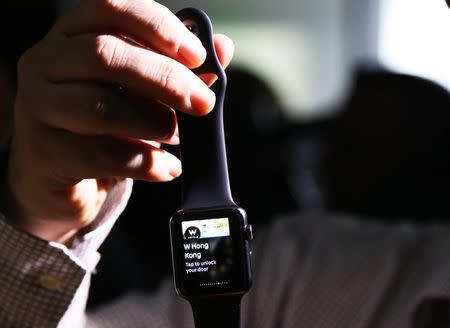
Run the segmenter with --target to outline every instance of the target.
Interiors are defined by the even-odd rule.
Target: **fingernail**
[[[166,153],[167,162],[166,160],[168,173],[172,178],[176,178],[181,175],[182,169],[180,160],[176,157],[168,153]]]
[[[173,145],[178,145],[180,142],[178,126],[176,126],[175,130],[167,142],[168,144]]]
[[[191,90],[190,95],[191,109],[196,112],[200,115],[204,115],[210,112],[214,106],[216,99],[215,93],[205,85],[203,86],[195,87]]]
[[[172,135],[168,141],[167,140],[167,144],[172,145],[178,145],[180,142],[179,136],[175,135]]]
[[[198,38],[194,36],[185,39],[185,41],[181,45],[177,53],[184,59],[185,63],[191,67],[191,68],[196,67],[202,64],[206,57],[206,51]]]

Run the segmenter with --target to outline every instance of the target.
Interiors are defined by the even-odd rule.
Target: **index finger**
[[[55,29],[68,37],[80,34],[91,33],[107,33],[123,35],[136,41],[140,44],[170,57],[191,68],[201,65],[206,57],[206,51],[197,37],[189,31],[179,19],[166,7],[152,0],[84,0],[76,8],[67,14],[55,25]]]

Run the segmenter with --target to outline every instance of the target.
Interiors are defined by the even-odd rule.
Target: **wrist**
[[[41,239],[60,243],[69,247],[76,236],[78,230],[68,225],[69,222],[49,222],[38,218],[25,208],[14,194],[11,187],[13,183],[9,178],[10,142],[0,150],[0,211],[5,217],[8,223],[16,228]]]
[[[20,203],[14,195],[7,179],[4,179],[1,186],[0,197],[0,210],[4,215],[8,223],[16,228],[41,239],[60,243],[70,247],[77,234],[79,229],[73,227],[70,221],[47,220],[43,219],[29,211],[23,206]]]

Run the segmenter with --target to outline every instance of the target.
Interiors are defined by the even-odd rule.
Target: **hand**
[[[215,97],[206,84],[212,81],[202,80],[189,70],[204,62],[206,53],[199,40],[166,8],[151,0],[86,0],[60,19],[46,37],[22,56],[18,68],[18,84],[9,170],[7,213],[19,227],[39,237],[68,244],[76,233],[95,219],[109,192],[125,177],[150,181],[168,181],[182,174],[179,159],[159,148],[160,143],[176,144],[178,140],[175,109],[194,115],[204,115],[213,108]],[[226,36],[216,35],[215,44],[219,58],[225,67],[231,59],[234,45]]]

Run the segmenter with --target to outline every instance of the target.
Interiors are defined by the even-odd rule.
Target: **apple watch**
[[[170,231],[173,267],[175,284],[178,294],[190,302],[192,309],[196,328],[240,328],[240,305],[242,296],[250,289],[252,279],[250,241],[253,237],[251,225],[247,221],[245,211],[234,203],[230,189],[225,146],[223,120],[223,106],[226,84],[226,76],[218,60],[215,50],[211,23],[205,12],[193,8],[186,8],[177,13],[178,18],[200,39],[207,52],[207,57],[203,65],[193,71],[197,74],[215,74],[218,78],[211,88],[216,94],[215,108],[207,116],[195,117],[177,112],[179,128],[182,169],[182,207],[170,219]]]

